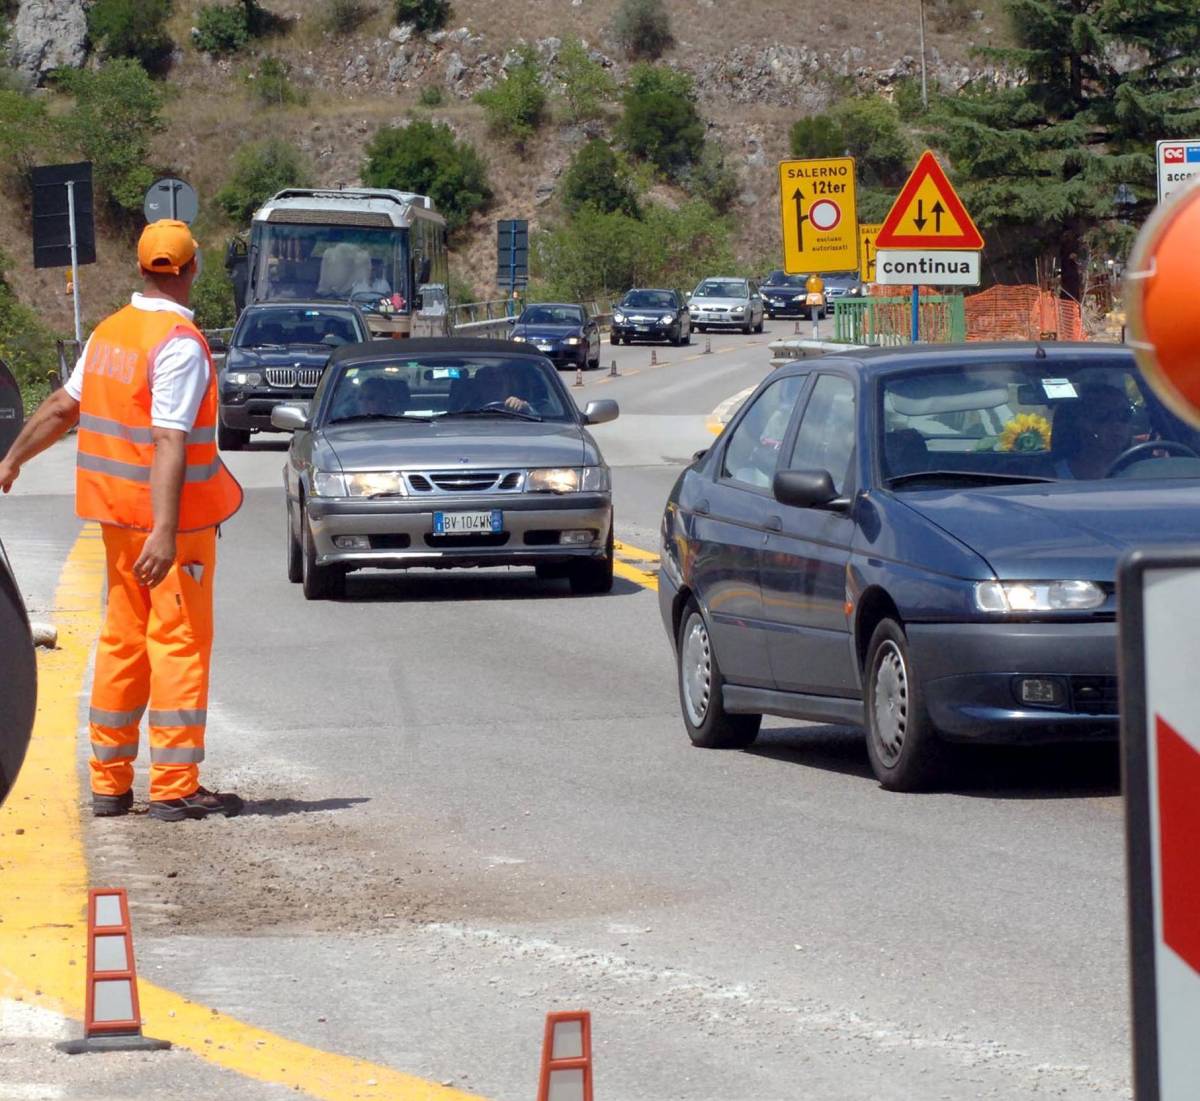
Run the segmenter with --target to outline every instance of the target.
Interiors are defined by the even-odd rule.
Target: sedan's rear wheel
[[[303,546],[302,547],[302,587],[305,598],[309,600],[318,600],[335,598],[343,595],[345,587],[345,573],[337,567],[319,565],[316,560],[315,546],[310,523],[302,511],[301,520]]]
[[[867,746],[872,770],[883,787],[896,791],[916,791],[928,786],[937,776],[944,746],[933,727],[924,703],[923,692],[902,627],[892,619],[884,619],[876,628],[869,645],[865,675],[866,694]]]
[[[289,582],[298,583],[303,580],[303,550],[300,542],[295,535],[292,506],[290,500],[286,504],[286,571]]]
[[[762,715],[729,714],[725,711],[723,701],[724,681],[711,642],[706,621],[695,602],[691,600],[684,611],[677,648],[678,683],[682,714],[689,737],[694,745],[704,748],[744,748],[752,744],[756,738],[762,721]]]
[[[610,332],[609,337],[609,341],[611,345],[616,346],[620,345],[622,339],[614,332]]]

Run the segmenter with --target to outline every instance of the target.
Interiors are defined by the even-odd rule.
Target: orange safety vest
[[[150,375],[157,353],[171,337],[184,336],[197,340],[210,367],[208,384],[186,444],[186,469],[180,504],[179,530],[186,533],[218,525],[234,514],[242,503],[242,489],[219,458],[216,445],[218,398],[216,375],[207,343],[197,327],[174,311],[145,311],[129,305],[108,317],[95,329],[87,349],[79,417],[76,480],[76,510],[80,517],[123,527],[147,531],[153,528],[150,475],[155,450],[152,433]]]

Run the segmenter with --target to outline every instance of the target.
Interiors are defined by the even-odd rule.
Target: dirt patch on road
[[[667,891],[644,883],[587,880],[545,873],[537,864],[445,841],[428,842],[436,831],[403,816],[381,828],[378,814],[371,817],[369,829],[354,822],[355,799],[314,800],[258,798],[244,789],[245,812],[238,818],[168,824],[149,819],[143,802],[126,818],[88,821],[90,859],[96,884],[127,886],[138,914],[139,931],[201,934],[303,931],[372,932],[394,928],[398,922],[553,923],[582,916],[614,913],[671,901]]]

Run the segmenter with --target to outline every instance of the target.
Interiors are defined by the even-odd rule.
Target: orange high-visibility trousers
[[[89,717],[92,758],[90,763],[92,792],[116,796],[130,790],[138,747],[140,719],[149,706],[150,799],[166,800],[191,796],[199,785],[199,763],[203,760],[210,659],[213,635],[212,596],[216,554],[216,528],[177,534],[175,563],[161,584],[149,589],[137,581],[132,572],[149,532],[102,524],[107,561],[108,593],[105,621],[98,644]]]

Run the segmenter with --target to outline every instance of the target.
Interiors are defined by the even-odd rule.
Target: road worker
[[[98,324],[67,383],[39,407],[0,463],[0,489],[7,494],[24,464],[78,424],[76,504],[79,517],[99,522],[106,552],[108,585],[107,612],[97,651],[89,720],[92,755],[90,765],[93,814],[101,818],[129,812],[141,716],[149,708],[150,817],[167,821],[237,814],[243,806],[237,795],[210,791],[199,785],[199,764],[203,759],[212,636],[213,584],[218,526],[241,507],[242,490],[218,457],[215,440],[218,407],[217,384],[209,349],[187,306],[197,267],[196,245],[186,224],[166,219],[147,226],[139,239],[138,258],[144,285],[129,304]]]

